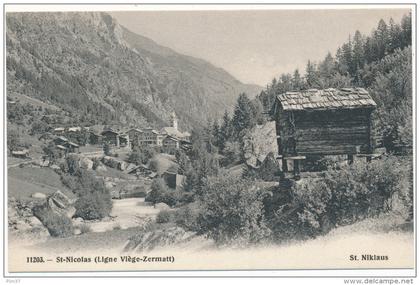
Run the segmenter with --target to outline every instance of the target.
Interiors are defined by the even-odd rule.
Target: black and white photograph
[[[415,273],[415,127],[415,8],[414,4],[392,5],[168,5],[95,5],[89,9],[81,5],[21,5],[5,4],[4,9],[4,186],[6,271],[11,274],[52,272],[63,273],[97,272],[221,271],[247,270],[256,272],[290,270],[368,270],[403,270],[405,275]]]

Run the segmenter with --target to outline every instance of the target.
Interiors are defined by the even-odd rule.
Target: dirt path
[[[113,208],[111,214],[112,218],[101,220],[103,221],[91,222],[87,222],[93,232],[103,232],[112,230],[118,228],[124,229],[140,226],[146,217],[154,218],[158,214],[159,210],[154,208],[153,206],[144,201],[144,198],[126,198],[128,199],[113,200]]]

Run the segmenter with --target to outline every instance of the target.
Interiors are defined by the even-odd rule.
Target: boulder
[[[96,168],[95,170],[98,171],[107,171],[107,170],[106,166],[102,163],[99,163]]]
[[[281,172],[280,169],[280,165],[275,156],[273,153],[269,153],[265,158],[265,159],[262,163],[259,168],[255,169],[257,173],[258,178],[259,178],[265,181],[278,181]]]
[[[75,214],[76,210],[74,206],[73,205],[75,201],[74,200],[69,198],[64,194],[60,191],[58,190],[49,196],[47,200],[48,205],[51,210],[56,213],[60,215],[64,215],[70,218]]]
[[[30,217],[27,219],[29,224],[33,227],[42,226],[44,225],[42,223],[37,217],[33,216],[31,217]]]
[[[166,210],[170,209],[170,206],[166,205],[168,204],[162,203],[158,203],[154,205],[154,208],[157,209],[162,210]]]
[[[36,192],[37,193],[33,193],[31,196],[32,198],[39,199],[46,199],[47,197],[44,193]]]
[[[25,231],[33,229],[32,228],[32,226],[30,224],[23,220],[18,220],[15,225],[15,227],[14,225],[15,230],[21,231]]]
[[[274,120],[266,123],[263,125],[257,125],[246,134],[243,139],[243,155],[246,160],[246,164],[252,167],[256,168],[260,166],[263,162],[268,154],[271,153],[275,154],[278,150],[276,129]]]
[[[104,156],[102,159],[103,164],[104,164],[109,167],[114,168],[118,168],[119,162],[118,160],[110,156]]]
[[[33,215],[31,207],[29,203],[18,200],[13,198],[8,200],[8,224],[9,228],[15,230],[24,231],[30,229],[34,226],[39,225],[38,221],[36,219]]]
[[[93,162],[91,159],[85,157],[81,157],[79,161],[79,166],[84,169],[91,170],[93,166],[94,163]]]
[[[115,187],[116,185],[115,183],[110,181],[106,181],[105,183],[104,181],[104,184],[107,189],[111,189]]]
[[[60,170],[60,167],[58,165],[54,164],[52,165],[49,166],[49,167],[54,170]]]
[[[127,169],[127,163],[123,161],[119,161],[119,163],[117,167],[117,169],[123,171]]]

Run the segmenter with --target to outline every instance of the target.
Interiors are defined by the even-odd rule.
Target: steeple
[[[176,115],[175,112],[172,112],[171,115],[171,126],[175,129],[177,130],[178,128],[178,120]]]

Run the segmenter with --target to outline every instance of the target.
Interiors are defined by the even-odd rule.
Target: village
[[[94,171],[97,178],[103,180],[113,199],[127,199],[120,202],[114,202],[113,211],[114,218],[107,221],[99,221],[89,224],[91,231],[100,231],[111,230],[116,227],[128,228],[138,226],[138,214],[141,220],[150,216],[155,217],[160,210],[170,208],[164,202],[154,206],[150,203],[145,203],[144,198],[150,190],[153,179],[162,178],[170,189],[181,191],[186,177],[178,173],[178,166],[175,160],[175,153],[180,150],[187,151],[191,149],[190,133],[178,130],[178,120],[174,111],[170,116],[169,126],[158,130],[151,128],[140,128],[118,129],[105,128],[101,130],[85,127],[75,126],[51,128],[48,132],[40,134],[38,140],[50,152],[42,154],[32,153],[29,149],[21,148],[10,152],[9,173],[19,173],[19,177],[26,172],[30,173],[40,171],[40,175],[57,176],[54,171],[61,172],[59,164],[71,158],[82,168],[89,171]],[[75,213],[71,206],[74,202],[74,195],[62,189],[48,187],[49,182],[44,181],[46,185],[40,184],[42,188],[46,187],[47,192],[37,192],[38,187],[30,187],[28,195],[23,200],[43,199],[47,198],[55,202],[60,213],[66,213],[70,216]],[[131,163],[129,157],[133,150],[146,148],[157,152],[147,163]],[[17,231],[33,226],[27,221],[14,221]],[[76,143],[80,137],[85,137],[87,143],[83,145]],[[20,179],[15,187],[21,187]],[[152,160],[155,167],[150,167]],[[145,207],[138,207],[139,203]],[[15,188],[12,182],[11,189]]]
[[[106,128],[101,131],[95,131],[88,127],[73,126],[52,128],[51,131],[39,135],[39,139],[44,145],[53,144],[59,159],[64,159],[70,155],[78,155],[88,159],[97,158],[101,158],[104,164],[129,174],[149,173],[149,177],[155,177],[156,173],[152,171],[145,165],[134,165],[129,163],[122,158],[116,158],[113,154],[126,155],[135,148],[152,148],[159,149],[159,153],[174,155],[177,150],[181,149],[185,151],[191,149],[190,133],[186,132],[182,132],[178,130],[178,120],[175,113],[171,113],[171,126],[165,127],[158,131],[152,128],[131,128],[127,130],[122,129],[114,130],[110,128]],[[24,159],[23,164],[28,163],[32,160],[29,149],[22,148],[18,150],[11,151],[12,157]],[[86,137],[87,144],[82,146],[75,142],[80,135]],[[47,155],[43,155],[41,165],[47,166],[52,164]],[[104,148],[106,148],[109,155],[104,154]]]
[[[272,254],[291,250],[303,253],[306,245],[315,243],[316,250],[328,252],[330,265],[335,262],[334,249],[344,238],[354,244],[363,243],[365,238],[376,245],[383,236],[388,236],[410,250],[413,231],[413,151],[411,115],[411,83],[404,79],[404,88],[394,88],[395,77],[406,77],[411,71],[411,40],[370,60],[372,50],[363,50],[365,68],[360,63],[360,42],[371,43],[356,32],[351,47],[340,46],[335,57],[329,53],[320,63],[308,62],[304,73],[283,74],[264,87],[247,86],[233,87],[237,82],[216,68],[203,75],[194,76],[208,65],[189,58],[182,59],[163,48],[155,57],[135,46],[144,44],[143,39],[127,33],[126,44],[106,28],[111,18],[100,14],[101,33],[88,33],[98,14],[86,18],[86,36],[94,38],[98,52],[78,51],[70,55],[97,71],[87,68],[85,78],[58,60],[53,62],[64,66],[65,71],[45,73],[43,80],[20,68],[19,63],[11,55],[9,77],[15,79],[7,98],[7,185],[9,245],[12,251],[23,247],[29,251],[59,254],[100,250],[109,253],[140,253],[174,249],[198,252],[259,247],[274,248]],[[104,38],[111,42],[115,54],[102,56],[109,45]],[[382,64],[387,72],[396,66],[403,69],[381,76]],[[350,48],[349,63],[343,59],[342,51]],[[21,29],[17,19],[15,27],[17,35]],[[404,265],[410,265],[409,258],[404,258]]]

